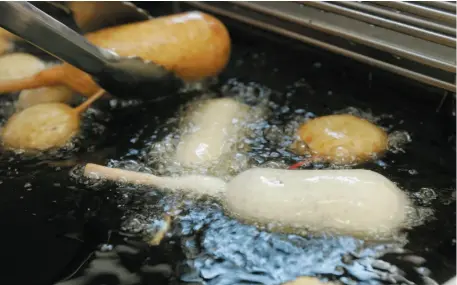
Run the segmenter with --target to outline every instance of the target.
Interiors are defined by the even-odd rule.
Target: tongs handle
[[[28,2],[20,2],[0,1],[0,26],[12,33],[20,37],[48,53],[92,75],[97,75],[103,70],[110,58],[115,58],[116,54],[107,51],[99,48],[91,44],[82,36],[68,27],[34,6]]]

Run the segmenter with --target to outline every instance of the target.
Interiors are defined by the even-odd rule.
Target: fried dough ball
[[[5,81],[26,78],[34,75],[45,69],[46,69],[46,64],[38,58],[32,55],[25,53],[12,53],[0,57],[0,81]],[[72,92],[68,87],[62,86],[50,86],[41,88],[23,90],[20,94],[16,106],[20,110],[41,103],[46,103],[55,102],[66,103],[72,98]]]
[[[36,105],[14,114],[8,121],[4,127],[1,134],[4,147],[11,149],[15,149],[30,152],[43,151],[64,146],[79,132],[80,126],[80,115],[96,100],[100,98],[105,94],[105,90],[100,90],[81,104],[74,108],[62,103],[46,103]]]
[[[11,149],[17,149],[31,151],[42,151],[57,147],[63,147],[72,137],[78,133],[80,125],[79,114],[71,107],[65,104],[59,103],[48,103],[33,106],[13,115],[4,127],[2,134],[2,138],[4,146]]]
[[[18,99],[16,103],[16,108],[19,110],[25,109],[38,104],[49,103],[68,103],[71,99],[73,94],[72,90],[65,86],[51,86],[49,87],[45,87],[34,89],[23,90],[19,95]]]
[[[38,58],[32,55],[25,53],[13,53],[0,56],[0,81],[6,81],[11,80],[20,79],[32,76],[38,73],[46,68],[46,64]]]
[[[337,164],[346,164],[362,162],[374,158],[386,150],[388,145],[388,136],[381,128],[364,119],[348,114],[342,114],[340,115],[334,115],[324,116],[308,121],[299,128],[297,133],[301,141],[295,142],[292,147],[296,153],[303,154],[309,151],[312,155]]]

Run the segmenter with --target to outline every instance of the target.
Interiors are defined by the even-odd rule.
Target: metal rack
[[[349,2],[288,1],[260,2],[239,1],[221,2],[191,2],[185,3],[194,7],[272,32],[345,56],[372,66],[392,72],[447,91],[455,92],[456,84],[456,3],[443,1],[433,2]]]

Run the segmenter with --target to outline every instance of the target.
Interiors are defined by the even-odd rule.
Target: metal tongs
[[[6,2],[0,2],[0,26],[50,54],[70,64],[91,75],[101,87],[114,96],[124,98],[158,99],[156,97],[167,95],[176,91],[183,86],[183,82],[171,72],[158,64],[135,57],[122,57],[111,51],[97,47],[88,42],[84,37],[28,2]]]

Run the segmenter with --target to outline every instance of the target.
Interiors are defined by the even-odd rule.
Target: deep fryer
[[[163,125],[176,111],[179,105],[188,100],[188,96],[175,96],[164,102],[127,106],[112,106],[104,102],[98,105],[99,110],[89,114],[91,123],[101,127],[102,132],[89,132],[76,153],[61,154],[60,158],[50,157],[25,159],[18,155],[1,153],[2,213],[0,223],[3,227],[2,244],[6,245],[4,251],[5,262],[1,271],[2,284],[52,284],[73,274],[87,274],[83,272],[94,258],[92,252],[102,244],[123,245],[112,259],[121,260],[118,269],[111,264],[112,270],[100,275],[92,284],[117,284],[112,272],[138,272],[143,264],[157,265],[154,270],[142,272],[142,284],[178,284],[177,275],[188,273],[183,263],[186,258],[183,244],[187,237],[174,235],[158,247],[148,249],[134,233],[120,233],[120,223],[127,212],[144,213],[144,209],[157,198],[147,196],[142,192],[124,198],[125,188],[102,184],[95,190],[72,177],[75,165],[86,162],[105,164],[111,159],[140,161],[141,151],[156,129]],[[406,130],[411,136],[411,142],[406,145],[404,152],[389,153],[382,159],[386,165],[369,163],[360,167],[377,170],[411,193],[419,192],[423,188],[433,188],[437,196],[426,203],[435,211],[434,219],[408,232],[408,244],[404,247],[427,261],[421,267],[431,271],[431,278],[441,283],[455,275],[455,95],[446,93],[441,89],[383,71],[325,51],[221,17],[229,28],[233,42],[233,51],[230,63],[211,90],[219,94],[228,92],[221,88],[238,84],[249,87],[256,92],[271,92],[274,101],[321,115],[329,114],[348,107],[369,110],[374,114],[387,114],[392,115],[382,121],[383,126],[393,125],[393,130]],[[410,280],[419,284],[424,281],[410,263],[391,253],[385,260],[398,265]],[[176,11],[171,3],[136,3],[154,15],[168,14]],[[215,231],[206,224],[195,242],[202,253],[211,256],[215,252],[203,252],[204,229]],[[219,283],[207,279],[208,284],[231,284],[228,276],[220,275]],[[268,118],[271,124],[289,114],[285,111]],[[2,98],[4,109],[9,106],[11,98],[6,96]],[[195,9],[184,3],[179,9]],[[261,279],[267,284],[275,284],[271,279]],[[99,255],[94,260],[106,260],[105,256]],[[2,115],[3,122],[8,114],[5,110]],[[254,230],[242,228],[249,234]],[[219,214],[214,218],[227,219]],[[236,93],[236,87],[228,91]]]

